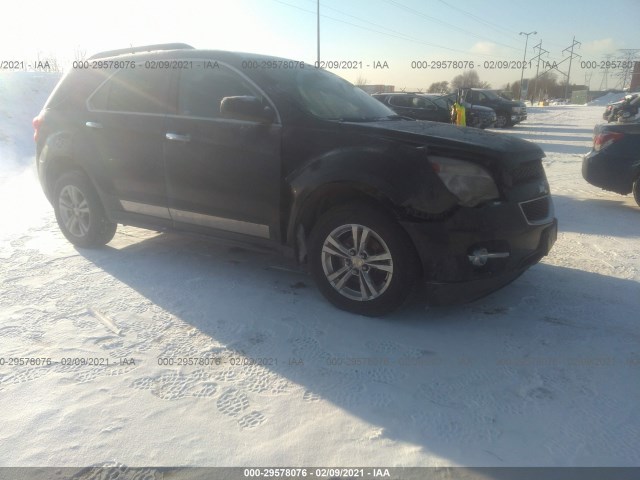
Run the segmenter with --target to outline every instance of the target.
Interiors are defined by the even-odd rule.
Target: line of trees
[[[443,94],[457,91],[460,88],[492,88],[488,82],[480,80],[478,73],[474,70],[468,70],[459,75],[455,76],[451,81],[441,81],[432,83],[427,90],[428,93],[441,93]],[[548,72],[537,79],[530,79],[528,85],[528,98],[557,98],[564,96],[564,86],[558,83],[558,78],[556,74],[552,72]],[[514,98],[519,97],[520,87],[520,81],[511,82],[503,86],[501,90],[511,92]]]

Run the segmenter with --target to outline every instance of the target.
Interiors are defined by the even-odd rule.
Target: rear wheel
[[[333,209],[322,216],[312,231],[309,244],[310,270],[320,290],[327,299],[338,308],[362,315],[373,316],[383,315],[400,307],[412,291],[420,270],[418,257],[408,235],[391,217],[367,204],[356,203]]]
[[[71,243],[80,247],[96,247],[104,245],[110,241],[115,235],[117,224],[110,222],[105,215],[104,210],[96,191],[88,178],[82,173],[78,171],[72,171],[62,175],[56,183],[54,190],[55,194],[53,203],[57,222],[62,232]]]
[[[633,188],[633,195],[635,200],[639,207],[640,205],[640,176],[634,181]]]

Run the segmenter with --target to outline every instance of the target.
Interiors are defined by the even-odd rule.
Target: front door
[[[219,63],[193,61],[193,68],[180,70],[177,91],[177,112],[167,118],[164,153],[170,213],[176,224],[186,224],[267,239],[273,238],[278,230],[281,187],[281,162],[280,158],[281,126],[278,121],[247,118],[235,118],[221,114],[220,105],[224,97],[245,96],[258,97],[265,105],[271,105],[263,93],[240,72]]]

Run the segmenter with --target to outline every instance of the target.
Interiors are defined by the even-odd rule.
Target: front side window
[[[224,65],[217,65],[213,68],[206,62],[200,64],[199,69],[194,61],[194,68],[186,69],[181,71],[178,95],[178,115],[209,118],[221,118],[220,106],[223,98],[238,96],[252,96],[264,101],[262,94],[247,80]]]

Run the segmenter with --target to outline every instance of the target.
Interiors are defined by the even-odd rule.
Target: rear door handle
[[[100,129],[103,128],[102,124],[97,122],[89,122],[91,121],[87,122],[86,121],[85,125],[90,128]]]
[[[174,133],[166,133],[166,139],[173,141],[184,142],[190,142],[191,138],[192,137],[188,134],[182,135]]]

